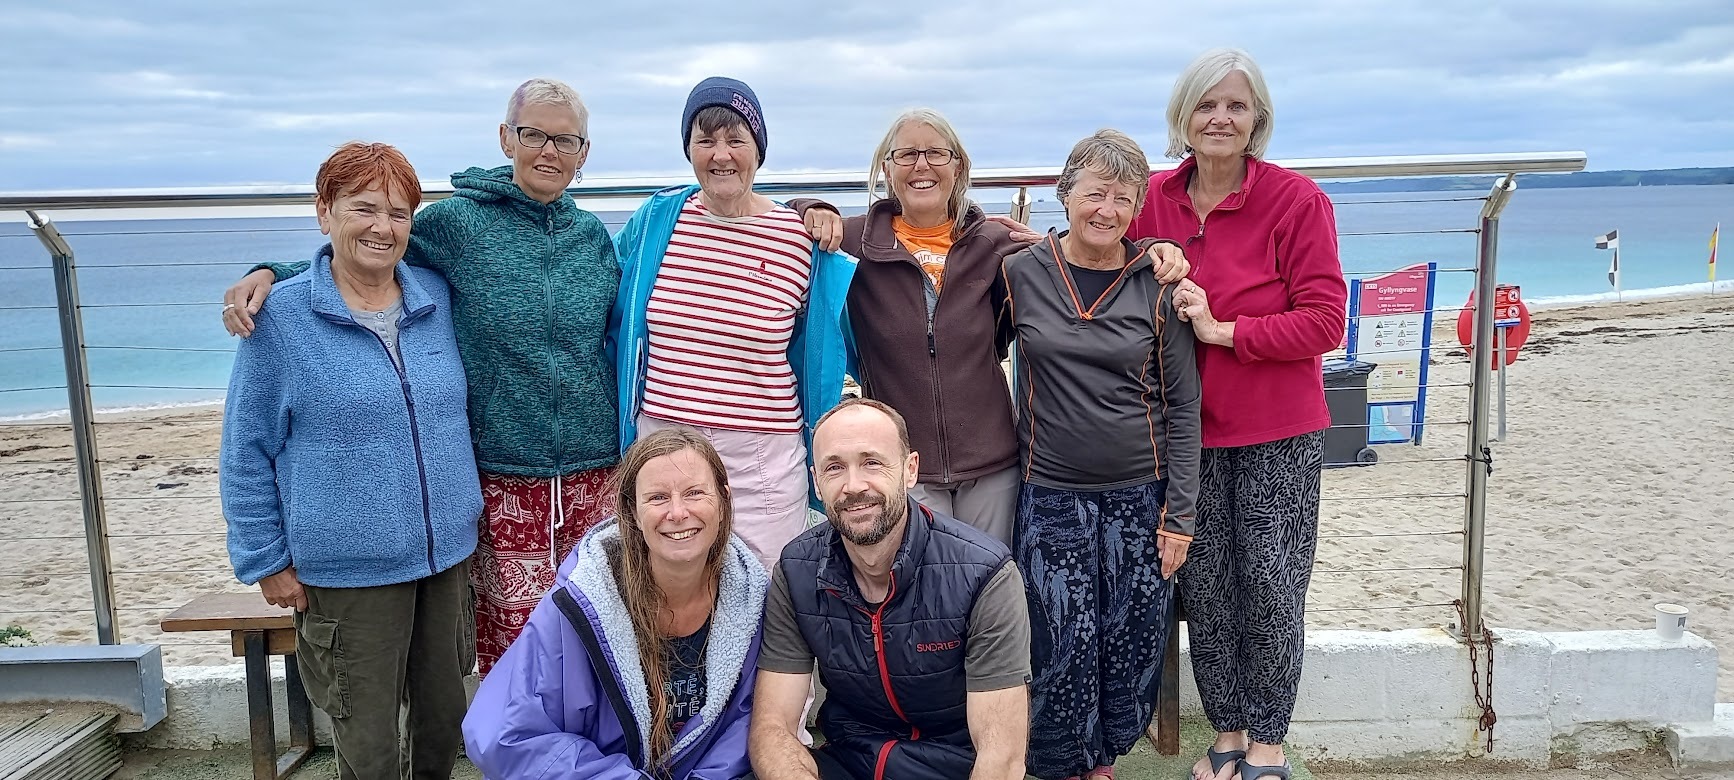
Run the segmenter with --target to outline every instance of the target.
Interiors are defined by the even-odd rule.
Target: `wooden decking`
[[[112,729],[118,714],[99,707],[84,705],[45,705],[11,705],[0,709],[0,780],[97,780],[107,777],[122,767],[120,742]]]

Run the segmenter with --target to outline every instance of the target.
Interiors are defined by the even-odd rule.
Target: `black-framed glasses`
[[[557,151],[563,154],[577,155],[588,141],[577,134],[565,134],[551,135],[537,128],[524,126],[508,126],[515,134],[520,144],[528,148],[541,149],[552,141]]]
[[[919,158],[925,157],[929,166],[936,167],[948,165],[957,158],[957,154],[952,150],[940,148],[926,149],[903,148],[892,150],[888,156],[889,160],[897,165],[905,167],[914,166]]]

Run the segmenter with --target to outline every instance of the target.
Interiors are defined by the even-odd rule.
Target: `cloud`
[[[87,0],[0,15],[0,80],[9,85],[0,117],[0,179],[4,189],[193,185],[243,181],[305,181],[334,144],[360,137],[401,145],[425,175],[502,162],[494,134],[511,88],[532,75],[560,78],[577,87],[592,110],[589,176],[653,172],[685,178],[677,122],[688,88],[706,75],[746,79],[766,105],[771,170],[858,170],[896,112],[920,104],[940,109],[957,125],[980,167],[1057,165],[1075,140],[1103,126],[1120,127],[1155,152],[1164,145],[1163,111],[1175,75],[1200,51],[1219,44],[1247,48],[1263,66],[1279,112],[1273,157],[1584,149],[1594,169],[1734,164],[1726,96],[1734,92],[1734,25],[1722,0],[1540,0],[1519,4],[1437,0],[1245,0],[1224,8],[1107,0],[1079,7],[1034,0],[812,4],[735,0],[723,10],[684,3],[613,3],[540,7],[538,14],[499,14],[495,5],[426,0],[409,13],[354,3],[338,15],[308,4],[247,5],[215,15],[199,0],[159,0],[148,7],[114,0]],[[43,127],[78,127],[75,146]]]
[[[46,34],[92,38],[137,37],[149,32],[149,26],[128,19],[100,14],[77,14],[61,11],[21,8],[13,8],[0,15],[0,32],[36,35]]]
[[[120,97],[145,98],[183,98],[203,100],[217,100],[229,98],[230,94],[220,91],[195,87],[195,79],[155,70],[139,70],[125,73],[100,75],[97,79],[99,84]]]
[[[1734,77],[1734,53],[1718,59],[1698,59],[1680,62],[1660,62],[1651,60],[1635,59],[1591,62],[1567,67],[1556,72],[1510,81],[1509,86],[1534,88],[1585,87],[1606,90],[1637,83],[1663,81],[1675,79],[1726,79]]]
[[[250,115],[246,123],[253,127],[270,130],[295,130],[349,128],[407,122],[414,118],[415,114],[400,112],[350,112],[294,113],[267,112]]]
[[[0,150],[20,150],[49,148],[54,145],[54,141],[45,135],[9,134],[0,134]]]

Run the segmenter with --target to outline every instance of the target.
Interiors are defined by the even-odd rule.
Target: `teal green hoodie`
[[[511,166],[490,169],[472,168],[451,177],[456,193],[415,214],[406,262],[439,271],[450,282],[458,348],[468,380],[469,420],[479,468],[494,473],[547,477],[613,465],[620,457],[616,374],[605,350],[610,311],[616,297],[621,274],[611,237],[601,220],[565,196],[546,206],[530,198],[513,182]],[[307,263],[269,264],[279,281],[305,271]]]

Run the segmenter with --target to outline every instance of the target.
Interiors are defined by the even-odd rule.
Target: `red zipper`
[[[875,780],[884,780],[884,772],[891,750],[895,745],[896,740],[888,740],[882,744],[878,753],[874,776]]]
[[[890,584],[886,596],[875,611],[871,612],[859,606],[854,607],[870,617],[878,666],[883,690],[890,705],[897,717],[910,726],[911,733],[910,740],[914,741],[920,738],[919,728],[911,723],[898,702],[891,684],[889,672],[885,658],[882,614],[884,609],[894,596],[896,591],[896,581],[894,573],[890,579]],[[884,772],[891,750],[898,740],[892,739],[883,743],[879,749],[874,774],[875,780],[884,780]],[[826,589],[832,595],[841,599],[843,595],[834,589]]]
[[[909,720],[899,705],[893,690],[885,657],[882,624],[881,620],[883,611],[895,594],[896,583],[894,573],[890,579],[888,592],[876,611],[869,613],[864,609],[857,607],[865,614],[869,614],[872,620],[872,629],[877,660],[883,689],[890,705],[896,715],[907,724]],[[891,749],[895,746],[896,740],[888,740],[881,746],[875,769],[875,780],[884,780],[884,771]],[[910,723],[912,741],[919,739],[919,729]]]
[[[871,618],[871,623],[875,649],[882,687],[888,702],[895,714],[911,728],[911,740],[918,740],[920,736],[919,728],[914,726],[900,707],[893,689],[885,656],[882,616],[883,610],[895,594],[896,585],[895,576],[892,575],[887,594],[876,611],[871,612],[859,606],[854,608]],[[835,596],[842,597],[837,591],[827,589]]]

